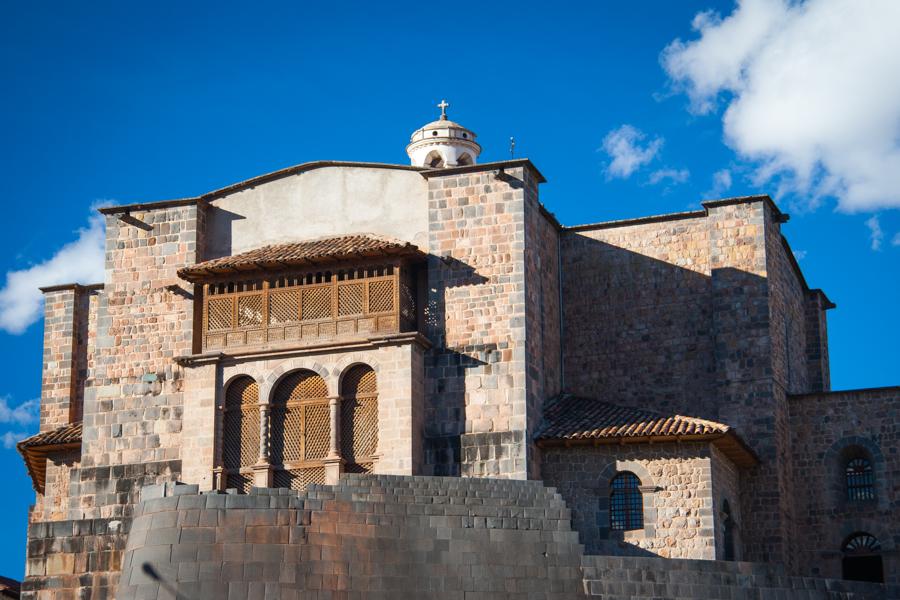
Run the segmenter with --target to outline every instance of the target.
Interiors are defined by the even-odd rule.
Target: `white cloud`
[[[7,449],[11,449],[15,447],[17,442],[22,440],[29,436],[24,432],[6,432],[0,436],[0,443]]]
[[[898,232],[893,237],[891,242],[892,246],[900,246],[900,232]]]
[[[803,260],[807,255],[809,251],[803,250],[793,250],[793,254],[796,260],[799,261]]]
[[[37,420],[39,408],[39,400],[35,399],[26,401],[14,407],[10,407],[8,397],[0,397],[0,423],[15,423],[21,425],[31,423]]]
[[[606,169],[607,177],[612,178],[627,178],[637,170],[652,161],[659,152],[663,144],[663,138],[657,137],[643,143],[647,137],[644,133],[630,125],[625,124],[611,131],[604,138],[602,148],[612,159]]]
[[[895,0],[808,0],[800,3],[787,0],[740,0],[732,13],[724,18],[710,12],[699,13],[692,23],[700,38],[689,41],[675,40],[662,52],[661,61],[676,89],[687,93],[695,113],[709,113],[724,103],[723,125],[726,143],[743,158],[755,162],[757,185],[772,181],[783,192],[799,193],[813,203],[823,196],[836,196],[839,208],[847,212],[900,207],[900,35],[896,35],[900,17],[900,3]]]
[[[665,168],[652,172],[649,177],[649,182],[651,185],[655,185],[664,181],[668,181],[673,184],[678,184],[686,182],[690,175],[689,170],[685,169],[676,170],[676,169]]]
[[[90,217],[88,227],[78,230],[78,239],[63,246],[49,259],[26,269],[7,272],[5,285],[0,291],[0,329],[16,334],[21,333],[29,326],[41,318],[41,312],[43,297],[38,288],[67,283],[95,283],[103,280],[105,240],[103,220],[99,214]]]
[[[712,182],[712,187],[703,195],[707,198],[718,198],[720,197],[731,188],[733,182],[731,171],[728,169],[722,169],[713,173]]]
[[[874,215],[866,220],[865,224],[869,230],[870,236],[871,249],[878,252],[881,248],[884,236],[880,223],[878,215]]]

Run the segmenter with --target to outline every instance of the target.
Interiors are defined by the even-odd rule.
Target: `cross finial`
[[[437,105],[441,110],[441,119],[443,120],[447,120],[446,109],[449,105],[446,101],[447,100],[442,99],[442,101]]]

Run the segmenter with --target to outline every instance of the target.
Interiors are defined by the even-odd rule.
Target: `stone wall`
[[[198,231],[202,231],[202,214],[194,203],[127,213],[107,214],[106,282],[97,307],[97,337],[89,372],[85,399],[82,465],[98,466],[180,459],[182,404],[181,372],[171,359],[176,356],[190,354],[193,346],[193,291],[177,278],[176,269],[195,262],[198,255]]]
[[[563,347],[566,392],[600,399],[618,404],[715,419],[718,411],[711,374],[715,367],[710,274],[710,233],[708,220],[702,214],[686,218],[566,230],[561,237],[564,330]]]
[[[532,439],[535,429],[543,418],[543,401],[560,394],[562,382],[561,363],[559,238],[558,225],[539,203],[537,181],[529,176],[525,200],[525,248],[526,334],[527,362],[526,377],[527,405],[527,439]],[[529,443],[527,453],[530,478],[540,478],[540,453]]]
[[[894,584],[900,583],[900,493],[900,387],[800,395],[789,398],[793,471],[797,493],[797,544],[802,574],[827,577],[841,577],[842,545],[852,533],[865,532],[875,536],[881,544],[886,578]],[[857,448],[872,461],[876,483],[874,501],[849,501],[846,494],[844,470],[848,459],[846,452]]]
[[[717,514],[713,507],[714,498],[732,494],[736,485],[734,468],[728,460],[707,443],[662,444],[642,444],[558,447],[544,447],[542,454],[542,470],[545,484],[557,488],[572,511],[573,527],[579,532],[587,553],[657,555],[669,558],[713,559],[721,556],[721,545],[717,543]],[[644,504],[644,529],[632,531],[611,531],[609,527],[609,482],[620,471],[630,471],[640,478]]]
[[[196,494],[196,485],[148,489],[130,528],[117,600],[182,597],[200,600],[226,598],[338,598],[363,597],[375,600],[402,597],[456,600],[464,597],[485,600],[521,598],[564,600],[582,597],[581,550],[561,498],[537,482],[482,479],[345,475],[338,486],[314,486],[303,494],[288,490],[256,489],[248,495]],[[143,566],[150,564],[162,583],[147,576]]]
[[[809,600],[885,600],[900,597],[900,589],[890,588],[877,584],[790,576],[776,566],[758,563],[690,560],[672,560],[650,557],[585,556],[583,562],[585,590],[589,596],[599,596],[606,600],[747,600],[803,598]]]
[[[91,319],[91,304],[95,302],[101,286],[85,286],[73,284],[42,289],[44,296],[44,316],[43,361],[41,390],[40,431],[49,431],[70,423],[80,421],[82,416],[84,384],[87,367],[88,341],[91,329],[96,325],[96,321]]]
[[[36,494],[36,501],[29,514],[30,522],[68,520],[70,489],[70,475],[73,470],[77,470],[80,460],[80,450],[68,450],[50,454],[47,458],[44,492]]]
[[[427,398],[425,418],[429,466],[434,473],[526,478],[526,429],[525,218],[527,189],[533,189],[535,176],[528,166],[508,169],[501,176],[492,171],[428,175],[429,226],[427,300],[425,333],[434,345],[426,364]]]

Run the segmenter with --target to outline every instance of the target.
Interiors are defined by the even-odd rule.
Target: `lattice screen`
[[[378,419],[377,382],[375,372],[367,365],[357,365],[345,374],[342,384],[343,389],[341,407],[341,455],[349,463],[365,463],[376,452],[378,440]]]
[[[263,313],[263,297],[261,293],[256,295],[242,296],[238,297],[238,327],[257,327],[262,325]]]
[[[208,302],[207,329],[211,331],[233,329],[233,298],[211,298]]]
[[[269,325],[276,325],[286,323],[295,322],[300,319],[299,308],[299,292],[295,290],[288,291],[270,292],[269,297]]]
[[[326,382],[317,374],[310,371],[298,371],[288,375],[278,386],[275,392],[272,411],[271,448],[271,456],[273,464],[287,464],[324,458],[330,444],[330,422]]]
[[[304,491],[309,484],[325,484],[325,471],[324,467],[311,467],[309,468],[286,470],[277,470],[274,474],[274,487],[287,488]]]
[[[387,280],[380,280],[369,283],[369,312],[388,312],[394,310],[394,281],[389,279]]]
[[[363,288],[362,284],[345,284],[338,287],[338,312],[340,316],[363,314]]]
[[[257,383],[251,377],[241,377],[230,384],[226,391],[226,397],[223,427],[222,466],[228,469],[254,465],[259,457],[259,441],[260,417],[258,404],[259,394]]]
[[[231,473],[226,476],[226,488],[236,489],[245,494],[249,493],[253,483],[252,475],[239,473]]]
[[[321,319],[332,318],[332,292],[331,287],[316,287],[302,290],[302,320]]]

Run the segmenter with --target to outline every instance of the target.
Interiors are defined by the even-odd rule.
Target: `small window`
[[[640,480],[632,472],[621,472],[612,479],[610,486],[610,529],[623,531],[643,529],[643,505],[642,494],[640,490]]]
[[[866,457],[856,457],[848,461],[846,465],[845,471],[847,498],[851,501],[867,501],[875,499],[874,475],[871,463]]]

